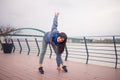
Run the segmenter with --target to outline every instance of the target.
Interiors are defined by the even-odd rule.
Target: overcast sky
[[[120,35],[120,0],[0,0],[0,25],[5,25],[9,24],[18,27],[32,27],[40,29],[45,31],[49,31],[51,29],[53,18],[55,12],[60,12],[58,29],[59,31],[63,31],[67,33],[69,37],[70,36],[82,36],[101,35]]]

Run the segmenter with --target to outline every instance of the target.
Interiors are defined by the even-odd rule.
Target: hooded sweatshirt
[[[52,38],[56,35],[54,34],[59,34],[59,31],[57,30],[58,22],[58,16],[54,16],[53,23],[52,27],[50,32],[45,33],[44,40],[47,42],[45,43],[50,43],[51,45],[52,41]]]

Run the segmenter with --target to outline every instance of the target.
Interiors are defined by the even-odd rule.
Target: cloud
[[[107,34],[111,33],[116,34],[120,33],[118,30],[120,30],[120,1],[118,0],[109,0],[111,1],[105,0],[0,0],[0,24],[5,24],[18,25],[21,27],[26,26],[24,27],[29,27],[34,26],[37,28],[38,28],[42,29],[46,31],[50,30],[52,23],[54,14],[56,11],[60,12],[59,23],[59,30],[61,30],[68,33],[68,35],[90,35],[102,33]]]
[[[50,6],[63,7],[70,7],[71,5],[70,0],[48,0],[48,5]]]

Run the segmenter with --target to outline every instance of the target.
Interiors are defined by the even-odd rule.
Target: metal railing
[[[103,63],[104,66],[107,63],[112,64],[113,67],[113,64],[115,68],[119,68],[118,67],[120,68],[120,36],[116,35],[117,36],[85,36],[78,38],[70,38],[71,40],[72,41],[67,44],[69,53],[69,59],[70,57],[72,58],[81,59],[79,60],[83,59],[86,63],[87,64],[93,62],[91,61],[96,62],[98,63],[99,62]],[[70,45],[71,44],[73,45]]]
[[[115,69],[118,68],[120,68],[120,36],[116,35],[118,36],[85,36],[77,38],[68,38],[67,47],[66,45],[64,53],[67,53],[62,55],[65,59],[65,61],[72,59],[77,59],[79,61],[84,60],[82,61],[86,63],[86,64],[91,63],[95,62],[93,63],[97,64],[98,62],[102,62],[104,66],[107,63],[109,63],[113,65],[114,65]],[[22,35],[19,34],[15,35],[10,35],[8,36],[13,36],[13,39],[11,40],[14,45],[13,50],[13,54],[16,50],[17,51],[21,54],[23,52],[27,53],[29,55],[30,53],[34,53],[36,54],[37,52],[37,56],[39,56],[41,47],[42,40],[43,36],[37,35]],[[49,45],[49,49],[47,49],[47,52],[50,58],[52,57],[50,56],[54,56],[53,51],[51,47],[51,45]],[[16,36],[18,37],[20,38],[16,38]]]

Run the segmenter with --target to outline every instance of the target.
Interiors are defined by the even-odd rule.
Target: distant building
[[[68,38],[68,42],[77,43],[81,43],[82,42],[83,44],[84,40],[85,39],[79,38]],[[93,42],[93,39],[86,39],[86,42]]]

